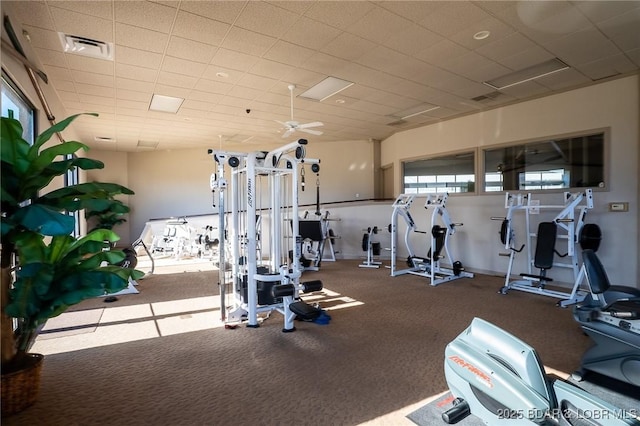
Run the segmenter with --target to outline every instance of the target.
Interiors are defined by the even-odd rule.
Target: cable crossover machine
[[[394,201],[391,225],[391,276],[397,276],[405,274],[412,274],[426,277],[430,279],[430,285],[435,286],[461,278],[472,278],[474,274],[464,270],[462,263],[458,260],[454,261],[449,244],[451,237],[456,233],[456,227],[462,226],[462,223],[453,223],[446,205],[448,193],[433,196],[431,194],[427,197],[424,208],[432,210],[430,231],[419,231],[409,211],[411,206],[415,199],[415,194],[402,194]],[[398,269],[396,256],[397,252],[398,217],[400,217],[405,221],[406,227],[404,237],[404,241],[409,254],[407,261],[408,269]],[[430,243],[427,256],[417,256],[409,240],[412,233],[428,234]],[[443,259],[447,259],[448,264],[444,265]]]
[[[211,187],[213,192],[218,191],[218,208],[219,232],[222,246],[218,252],[221,319],[227,328],[235,328],[234,324],[247,321],[247,327],[259,328],[259,314],[269,315],[274,311],[280,312],[284,318],[283,332],[295,332],[294,319],[314,320],[323,313],[319,307],[306,304],[300,297],[300,293],[309,293],[322,290],[322,282],[318,280],[300,283],[302,271],[299,260],[302,240],[298,232],[298,203],[299,165],[310,162],[318,171],[320,160],[305,158],[306,139],[299,140],[269,152],[238,153],[208,150],[217,164],[217,172],[211,176]],[[259,223],[266,224],[260,217],[268,211],[269,239],[259,245],[260,233],[257,227]],[[268,190],[269,207],[261,208],[261,191]],[[285,236],[283,226],[292,222],[293,235]],[[228,216],[225,211],[225,192],[229,192],[230,208]],[[226,166],[230,167],[231,180],[229,187],[225,176]],[[289,249],[293,252],[292,261],[287,256]],[[231,292],[227,296],[227,286],[231,286]],[[226,246],[230,258],[228,262]],[[229,277],[227,264],[231,270]],[[267,258],[262,251],[268,254]]]
[[[505,283],[498,293],[506,294],[512,289],[561,299],[557,304],[563,308],[582,301],[589,292],[580,287],[585,277],[584,268],[579,267],[578,243],[582,249],[597,249],[601,239],[601,230],[596,224],[584,224],[587,211],[593,208],[593,194],[591,189],[587,189],[583,192],[574,193],[564,192],[564,204],[554,205],[541,205],[538,200],[533,200],[531,194],[519,194],[505,193],[506,217],[492,217],[491,220],[502,220],[500,232],[500,241],[508,252],[500,255],[509,257]],[[573,286],[570,292],[548,289],[545,285],[554,281],[547,274],[552,267],[566,268],[572,271]],[[518,247],[513,219],[518,212],[524,213],[524,225],[526,230],[524,243]],[[527,262],[527,270],[520,274],[520,279],[512,280],[511,275],[516,257],[524,250]],[[544,211],[559,211],[552,219],[538,223],[536,232],[532,231],[532,215],[539,214]],[[557,240],[562,242],[563,252],[558,251]],[[555,260],[556,256],[565,260],[561,262]],[[535,251],[531,249],[535,238]]]

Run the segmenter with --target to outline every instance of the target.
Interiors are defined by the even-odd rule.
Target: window
[[[419,160],[403,162],[403,170],[404,180],[403,187],[404,193],[422,194],[439,193],[462,193],[475,191],[475,153],[473,151]]]
[[[580,136],[557,138],[484,150],[484,188],[485,192],[520,190],[538,190],[595,187],[604,187],[604,158],[606,131],[599,131]]]
[[[34,115],[35,108],[22,93],[14,82],[9,77],[2,69],[2,77],[1,100],[2,109],[1,116],[17,119],[21,122],[23,129],[23,138],[32,145],[34,142],[36,133]]]

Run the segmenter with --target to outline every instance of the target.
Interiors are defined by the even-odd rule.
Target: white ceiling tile
[[[253,74],[275,79],[278,79],[292,72],[295,68],[289,65],[278,62],[265,59],[260,59],[253,65],[247,69]]]
[[[592,80],[596,80],[621,74],[626,74],[634,71],[638,68],[625,54],[620,54],[609,57],[605,57],[589,63],[581,64],[578,68],[580,72],[588,76]]]
[[[149,104],[151,100],[151,93],[147,92],[142,92],[127,90],[118,89],[116,92],[116,100],[126,100],[142,102]]]
[[[56,31],[60,31],[64,33],[106,42],[114,42],[114,32],[112,20],[95,17],[90,17],[86,15],[72,11],[55,7],[50,7],[51,11],[56,28]]]
[[[442,1],[429,1],[428,3],[425,1],[396,1],[392,0],[390,1],[381,1],[377,2],[378,6],[414,22],[419,22],[436,12],[439,8],[443,7],[446,2]]]
[[[616,46],[599,31],[595,29],[586,30],[578,32],[545,44],[546,48],[557,57],[570,65],[576,65],[594,61],[599,57],[616,55],[622,52]]]
[[[169,33],[175,17],[177,10],[174,8],[159,4],[146,1],[114,1],[115,15],[115,21],[160,32]]]
[[[61,52],[47,49],[35,48],[35,52],[36,52],[41,63],[45,65],[50,65],[60,67],[66,67],[68,66],[65,55]]]
[[[153,69],[159,68],[162,62],[162,54],[136,49],[121,45],[115,45],[115,59],[117,63],[138,66]]]
[[[423,18],[418,23],[426,28],[443,36],[451,36],[461,31],[477,22],[487,19],[491,16],[472,3],[465,1],[451,1],[442,3],[434,11]]]
[[[222,99],[223,95],[206,92],[197,91],[193,91],[188,94],[188,99],[191,100],[206,102],[214,104],[218,103]],[[175,95],[170,95],[173,96]]]
[[[522,52],[535,47],[535,44],[521,34],[519,33],[512,33],[507,36],[490,42],[474,50],[478,53],[488,58],[498,61],[502,59]]]
[[[123,108],[143,110],[145,111],[148,110],[149,104],[150,106],[150,101],[136,101],[121,99],[117,99],[116,102],[117,106]]]
[[[158,71],[156,69],[144,68],[131,65],[116,63],[115,73],[116,77],[120,77],[128,79],[137,80],[148,82],[155,82],[158,75]]]
[[[600,30],[623,50],[631,50],[640,47],[640,21],[640,2],[634,2],[639,6],[635,8],[605,21],[599,22],[598,27]]]
[[[57,93],[59,98],[64,102],[79,102],[79,98],[77,93],[76,92],[72,92],[60,90],[58,90]]]
[[[183,59],[171,57],[172,56],[165,56],[161,69],[168,72],[196,77],[200,77],[206,69],[207,65],[199,62],[195,62]]]
[[[102,86],[113,87],[114,83],[114,77],[109,75],[90,73],[82,71],[75,70],[71,70],[71,74],[73,79],[76,83],[82,83],[92,85],[97,85]]]
[[[350,63],[347,61],[321,52],[317,52],[309,58],[301,66],[305,69],[315,71],[326,75],[330,75],[345,68]]]
[[[138,80],[131,79],[126,77],[120,77],[116,76],[116,89],[126,91],[128,90],[149,93],[153,92],[155,78],[150,82],[146,82]]]
[[[408,55],[413,55],[443,40],[443,37],[416,24],[412,23],[402,29],[390,35],[381,43],[388,47]]]
[[[245,74],[238,80],[237,84],[241,86],[258,89],[265,91],[269,90],[272,86],[278,82],[276,79],[268,78],[252,74]]]
[[[229,24],[195,15],[193,14],[180,11],[174,24],[173,35],[174,35],[208,44],[217,46],[221,44],[230,27]]]
[[[76,92],[76,86],[74,82],[65,80],[57,80],[56,83],[56,89],[59,90],[72,92]]]
[[[250,69],[260,58],[257,56],[222,48],[220,48],[216,53],[211,61],[211,65],[219,65],[228,68],[242,71]]]
[[[26,25],[22,28],[27,31],[30,37],[31,42],[31,46],[35,48],[40,48],[48,50],[52,50],[62,52],[63,48],[58,36],[55,31],[46,30],[41,28]]]
[[[402,31],[411,25],[411,21],[377,6],[371,10],[363,17],[349,26],[346,31],[359,36],[365,39],[381,44],[391,37],[395,34]]]
[[[157,83],[160,84],[182,88],[190,89],[194,87],[198,79],[194,77],[181,74],[173,73],[165,71],[160,71],[157,79]]]
[[[223,48],[238,51],[250,55],[261,56],[278,40],[272,37],[260,34],[236,27],[233,27],[229,32],[229,33],[222,45]]]
[[[169,41],[169,44],[167,48],[166,54],[174,57],[207,64],[210,62],[217,50],[217,47],[208,44],[195,41],[176,36],[172,36]]]
[[[286,41],[301,46],[316,50],[320,49],[340,34],[341,30],[331,26],[311,19],[306,17],[303,17],[296,21],[281,38]]]
[[[376,46],[376,44],[355,35],[346,32],[341,34],[320,50],[323,52],[346,60],[350,60],[352,61],[358,58]]]
[[[249,1],[234,23],[234,25],[255,32],[278,38],[288,30],[299,16],[299,15],[282,8],[263,2]]]
[[[590,0],[586,1],[572,1],[573,4],[578,7],[583,14],[585,14],[590,21],[597,23],[608,20],[631,10],[639,8],[640,4],[636,1],[611,1],[613,0],[599,1]]]
[[[245,2],[239,1],[205,1],[198,0],[194,1],[180,1],[180,9],[189,12],[193,14],[223,22],[230,24],[234,22],[240,12],[245,6]]]
[[[98,105],[115,106],[115,99],[112,97],[105,97],[87,94],[78,94],[78,98],[82,103],[86,103]]]
[[[24,1],[11,1],[13,2],[2,1],[3,6],[10,2],[15,16],[9,18],[14,29],[18,29],[14,26],[19,22],[29,22],[30,25],[41,29],[51,30],[55,30],[54,24],[46,4],[44,1],[32,1],[28,2]]]
[[[211,109],[215,104],[213,103],[188,99],[183,102],[181,108],[184,107],[184,108],[202,111],[210,111]]]
[[[106,60],[71,54],[65,54],[70,69],[84,71],[99,74],[113,75],[114,71],[114,62]]]
[[[195,90],[226,95],[233,86],[233,85],[227,83],[216,81],[209,80],[205,79],[199,79],[196,84],[194,88]]]
[[[368,2],[352,1],[317,1],[304,14],[305,16],[343,30],[347,30],[351,25],[366,15],[369,11],[376,6]]]
[[[76,83],[75,85],[77,93],[82,94],[93,95],[103,97],[114,97],[115,93],[115,89],[112,87],[91,85],[80,83]]]
[[[279,62],[296,67],[305,62],[309,57],[313,55],[314,51],[285,41],[279,40],[264,54],[264,58]]]
[[[252,100],[257,98],[261,93],[261,91],[253,88],[241,86],[233,86],[226,96],[221,102],[227,101],[235,97],[240,98],[244,100]]]
[[[54,3],[55,7],[65,9],[70,11],[93,16],[109,20],[113,19],[113,6],[111,2],[103,1],[62,1],[56,0]]]
[[[115,23],[115,26],[117,35],[115,41],[117,45],[121,45],[136,49],[143,50],[155,53],[163,53],[166,48],[168,40],[168,35],[163,33],[141,28],[121,23]]]
[[[415,57],[428,63],[436,65],[440,65],[444,62],[449,61],[456,57],[463,55],[469,52],[469,49],[462,46],[447,39],[443,39],[443,40],[415,54]]]

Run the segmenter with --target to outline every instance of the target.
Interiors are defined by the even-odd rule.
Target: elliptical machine
[[[456,423],[472,413],[488,425],[521,424],[558,425],[640,425],[640,419],[633,413],[622,410],[590,394],[578,387],[558,379],[548,377],[534,348],[512,335],[485,320],[474,318],[470,326],[445,348],[445,375],[450,391],[455,398],[453,407],[442,414],[442,419],[449,424]]]
[[[605,270],[594,250],[587,249],[582,252],[583,264],[590,290],[589,294],[582,303],[574,308],[574,317],[595,344],[583,354],[580,369],[572,374],[573,379],[582,380],[588,370],[640,387],[640,288],[611,285]]]

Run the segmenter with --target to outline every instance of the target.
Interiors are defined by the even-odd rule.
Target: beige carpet
[[[513,291],[508,295],[497,295],[503,278],[478,275],[431,288],[425,278],[409,275],[391,278],[388,269],[360,269],[355,261],[324,262],[320,272],[305,272],[303,281],[321,279],[328,290],[319,298],[333,319],[328,326],[298,321],[296,333],[282,333],[282,315],[275,313],[256,330],[242,326],[232,331],[220,327],[216,270],[150,276],[139,283],[140,294],[120,296],[113,304],[95,298],[72,308],[77,320],[58,318],[58,331],[50,325],[36,347],[46,353],[40,398],[34,406],[2,422],[6,425],[293,425],[412,424],[404,416],[426,400],[447,390],[443,372],[444,347],[477,316],[491,321],[536,347],[544,364],[561,372],[571,372],[579,366],[580,356],[591,343],[573,319],[570,309],[556,308],[555,299]]]

